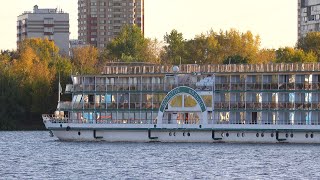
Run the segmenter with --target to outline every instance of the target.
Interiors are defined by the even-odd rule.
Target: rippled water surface
[[[48,132],[0,132],[0,179],[120,179],[320,179],[320,145],[264,144],[220,144],[198,143],[125,143],[87,142],[62,142],[50,137]]]

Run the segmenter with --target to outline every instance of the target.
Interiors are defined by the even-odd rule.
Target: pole
[[[58,109],[60,112],[60,96],[61,90],[60,77],[60,70],[59,72],[59,76],[58,80],[59,78],[58,87]]]

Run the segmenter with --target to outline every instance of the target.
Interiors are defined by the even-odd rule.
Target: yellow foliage
[[[98,63],[98,49],[92,46],[88,46],[84,47],[75,48],[71,51],[73,51],[73,61],[75,65],[80,71],[81,74],[94,73],[97,71],[96,66]]]

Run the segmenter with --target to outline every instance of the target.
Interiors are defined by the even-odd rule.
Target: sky
[[[233,28],[243,32],[250,31],[255,35],[259,35],[261,39],[261,48],[278,48],[287,46],[294,47],[297,40],[297,0],[145,0],[145,37],[163,41],[163,36],[167,33],[174,29],[182,33],[185,39],[191,39],[200,34],[208,32],[211,29],[216,32],[229,30]],[[69,13],[70,19],[70,39],[77,39],[77,0],[11,0],[9,1],[4,1],[0,7],[0,19],[1,23],[0,34],[0,49],[16,49],[16,25],[17,17],[25,11],[32,11],[35,4],[42,8],[57,8]]]

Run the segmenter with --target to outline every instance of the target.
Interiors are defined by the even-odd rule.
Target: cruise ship
[[[217,65],[213,64],[203,65],[192,64],[175,66],[144,63],[108,63],[100,74],[92,75],[71,75],[72,84],[66,84],[65,93],[70,93],[71,102],[58,102],[57,109],[52,115],[42,114],[43,122],[52,135],[63,141],[95,141],[118,142],[203,142],[207,143],[222,142],[263,143],[320,143],[320,63],[264,64],[239,64]]]

